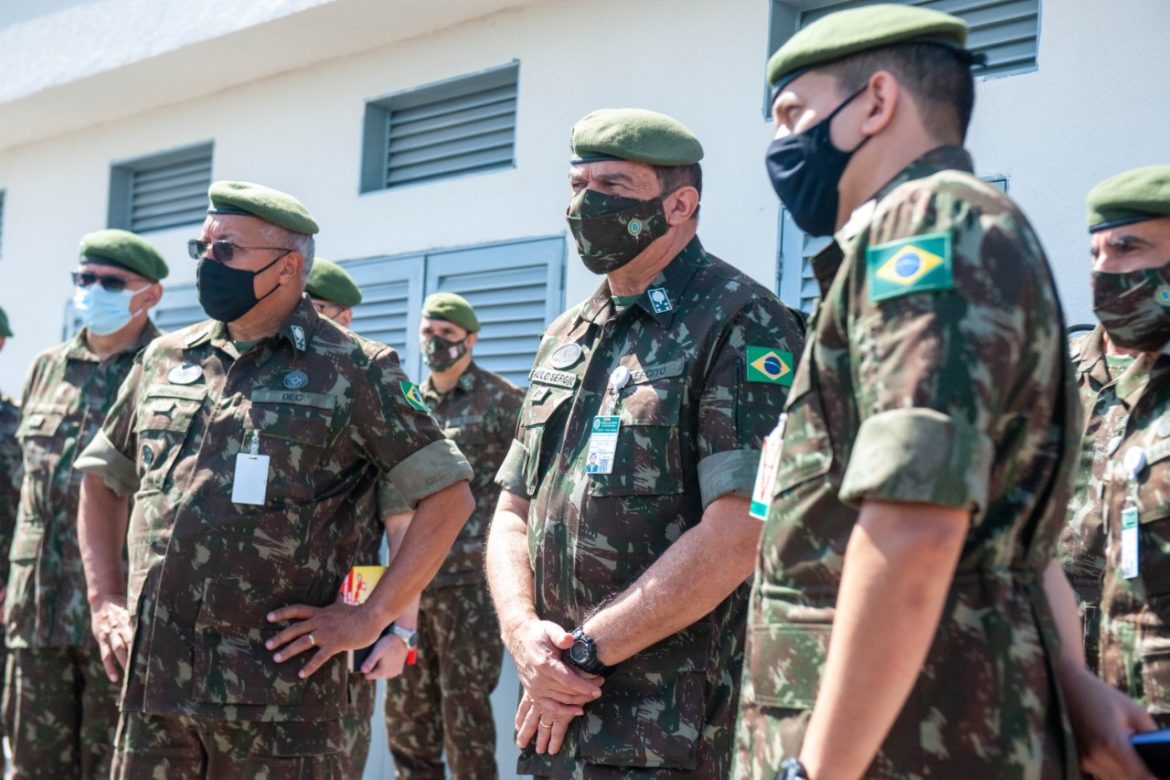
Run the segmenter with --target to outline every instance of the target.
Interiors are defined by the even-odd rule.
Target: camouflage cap
[[[469,332],[476,332],[480,330],[480,324],[473,308],[469,302],[461,296],[451,293],[437,293],[430,296],[424,301],[422,309],[422,316],[431,319],[445,320],[461,327]]]
[[[291,195],[261,185],[245,182],[218,181],[212,184],[208,191],[210,202],[208,214],[253,216],[295,233],[313,235],[319,231],[318,225],[304,205]]]
[[[168,266],[159,251],[151,244],[136,234],[122,229],[105,229],[86,234],[81,240],[80,249],[80,260],[81,264],[96,263],[119,267],[155,281],[165,278],[169,272]]]
[[[916,41],[934,42],[964,51],[969,28],[963,19],[935,10],[890,3],[867,6],[835,12],[816,21],[794,34],[770,59],[767,65],[767,79],[776,90],[786,85],[811,67],[827,63],[856,53],[888,45]]]
[[[0,307],[0,337],[13,337],[13,333],[9,325],[7,316],[4,310]]]
[[[1090,233],[1125,224],[1164,217],[1170,217],[1170,165],[1156,165],[1130,170],[1116,175],[1096,185],[1087,196],[1088,222]]]
[[[572,129],[570,143],[572,164],[608,160],[623,160],[661,166],[681,166],[696,163],[703,158],[703,149],[697,137],[677,120],[658,112],[633,108],[595,110],[578,121]]]
[[[320,299],[344,307],[354,307],[362,302],[362,293],[350,275],[338,264],[325,258],[315,257],[305,289],[310,297]]]

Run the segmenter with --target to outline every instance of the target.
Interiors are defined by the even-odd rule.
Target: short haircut
[[[312,268],[315,254],[315,240],[313,235],[299,233],[271,224],[266,224],[262,233],[267,241],[276,241],[281,243],[272,245],[286,247],[301,254],[303,259],[302,278],[307,281]]]
[[[696,189],[701,199],[702,189],[702,172],[700,163],[693,163],[688,165],[676,166],[667,166],[651,165],[660,185],[661,193],[663,197],[682,187],[690,186]],[[697,205],[693,217],[697,218],[699,209]]]
[[[972,66],[979,60],[972,53],[936,43],[916,41],[890,45],[861,52],[824,65],[816,66],[815,70],[835,77],[845,94],[860,90],[875,72],[885,70],[893,74],[901,85],[913,95],[920,109],[925,128],[937,141],[956,137],[960,142],[965,140],[974,105],[975,93]]]

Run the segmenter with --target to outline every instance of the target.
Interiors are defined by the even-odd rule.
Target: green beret
[[[169,272],[168,266],[160,253],[153,245],[134,233],[120,229],[106,229],[87,234],[82,238],[80,248],[80,260],[82,264],[97,263],[119,267],[155,281],[165,278]]]
[[[661,166],[682,166],[696,163],[703,158],[703,149],[698,139],[680,122],[663,114],[643,109],[626,108],[622,109],[601,109],[588,114],[576,123],[571,132],[571,162],[575,164],[605,160],[623,160]]]
[[[0,307],[0,337],[13,337],[13,333],[10,328],[7,316],[3,309]]]
[[[424,301],[422,309],[422,316],[432,319],[445,320],[461,327],[470,333],[480,331],[480,324],[470,303],[461,296],[451,293],[437,293],[430,296]]]
[[[209,214],[253,216],[295,233],[313,235],[319,231],[318,225],[306,208],[300,201],[290,195],[261,185],[245,182],[218,181],[209,187]]]
[[[339,265],[328,259],[315,257],[305,289],[309,296],[344,307],[351,308],[361,303],[362,293],[350,275]]]
[[[1158,165],[1135,169],[1118,174],[1100,183],[1090,191],[1087,197],[1088,222],[1090,233],[1129,223],[1170,216],[1170,165]]]
[[[767,65],[767,77],[770,84],[778,89],[788,84],[810,67],[831,62],[856,53],[893,44],[915,41],[931,41],[962,50],[967,40],[968,26],[962,19],[939,11],[899,4],[879,4],[835,12],[819,19],[796,33],[771,57]]]

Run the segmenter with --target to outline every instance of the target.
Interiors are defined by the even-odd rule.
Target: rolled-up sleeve
[[[730,319],[721,336],[719,347],[706,373],[699,404],[697,443],[699,488],[704,508],[721,496],[730,494],[751,498],[763,439],[776,425],[786,401],[797,358],[803,349],[802,330],[796,319],[782,303],[770,296],[760,296]],[[750,370],[747,357],[772,353],[783,363],[770,382],[763,372]]]

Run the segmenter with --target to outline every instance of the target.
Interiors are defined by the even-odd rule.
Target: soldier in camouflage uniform
[[[1071,592],[1053,555],[1068,499],[1067,485],[1077,428],[1077,407],[1055,283],[1037,238],[1014,203],[972,174],[971,158],[961,147],[975,94],[964,22],[947,14],[903,5],[879,5],[834,13],[796,33],[768,62],[777,132],[766,159],[774,186],[802,230],[836,238],[811,261],[822,293],[781,423],[769,437],[757,489],[765,522],[751,600],[734,778],[1061,778],[1078,776],[1078,758],[1063,703],[1070,701],[1088,761],[1104,745],[1117,745],[1130,776],[1144,776],[1125,735],[1146,722],[1139,710],[1084,670]]]
[[[79,524],[94,626],[111,677],[125,669],[114,777],[339,777],[342,718],[347,711],[345,650],[368,646],[432,577],[472,508],[469,465],[433,422],[390,348],[358,337],[320,317],[302,293],[318,226],[299,200],[267,188],[242,182],[218,182],[210,187],[211,208],[200,239],[191,242],[202,306],[213,319],[153,341],[128,377],[101,431],[77,463],[85,471]],[[362,519],[371,517],[375,480],[385,471],[417,512],[394,569],[382,579],[364,606],[352,607],[336,601],[342,579],[361,551]],[[126,534],[126,496],[131,495],[128,584],[117,553]]]
[[[1118,381],[1134,361],[1134,356],[1108,350],[1103,328],[1099,325],[1090,332],[1081,335],[1070,341],[1070,354],[1073,361],[1082,412],[1082,434],[1073,476],[1074,482],[1065,525],[1059,538],[1058,549],[1065,574],[1076,594],[1081,621],[1086,664],[1092,670],[1097,671],[1100,625],[1100,604],[1106,545],[1100,498],[1108,455],[1115,451],[1115,434],[1106,420],[1119,403],[1116,393]]]
[[[4,583],[0,588],[0,609],[3,605],[9,568],[8,556],[2,552],[10,549],[15,525],[22,478],[22,453],[19,441],[16,436],[19,422],[19,405],[11,398],[0,391],[0,582]],[[0,352],[7,339],[13,336],[6,313],[0,308]],[[0,702],[0,730],[7,737],[7,714]],[[0,662],[6,666],[7,649],[0,642]]]
[[[705,250],[696,236],[702,148],[691,132],[669,117],[636,108],[594,111],[572,130],[571,202],[566,215],[585,266],[607,277],[595,294],[557,318],[542,337],[512,445],[497,478],[503,490],[488,539],[487,572],[506,645],[515,659],[524,691],[517,717],[520,773],[557,778],[612,778],[725,777],[728,773],[744,638],[747,586],[759,530],[748,516],[748,501],[763,434],[773,427],[786,398],[802,339],[797,319],[770,291]]]
[[[1095,474],[1089,497],[1099,500],[1097,514],[1105,539],[1084,550],[1104,559],[1101,607],[1099,674],[1106,682],[1141,702],[1162,728],[1170,727],[1170,418],[1170,166],[1162,165],[1128,171],[1106,180],[1089,192],[1088,208],[1094,260],[1092,277],[1094,308],[1102,326],[1105,358],[1116,375],[1106,400],[1094,409],[1094,422],[1103,429],[1100,456],[1105,462],[1100,474]]]
[[[343,736],[341,755],[341,776],[347,778],[362,778],[371,742],[371,722],[375,706],[376,686],[357,670],[348,674],[348,710],[341,720]],[[353,318],[353,307],[359,305],[362,298],[360,290],[350,275],[340,265],[318,255],[314,259],[304,291],[318,314],[345,328],[349,328]],[[376,513],[368,519],[354,564],[359,565],[370,565],[380,561],[382,525]],[[379,483],[393,484],[383,475]]]
[[[419,643],[417,663],[387,683],[386,722],[389,743],[400,780],[442,780],[444,752],[451,777],[485,780],[498,776],[495,758],[496,738],[490,695],[499,679],[503,648],[483,573],[483,550],[487,528],[501,491],[493,480],[512,442],[523,392],[502,377],[475,365],[472,354],[481,326],[472,306],[462,296],[437,292],[423,303],[420,330],[421,348],[431,372],[420,392],[447,436],[457,443],[476,473],[471,486],[477,505],[439,572],[421,596],[416,624],[404,616],[395,622],[407,628],[417,628]],[[378,502],[385,513],[402,512],[392,485],[387,485]]]
[[[98,646],[92,635],[76,523],[81,475],[73,470],[81,449],[96,435],[138,353],[160,333],[146,314],[160,299],[167,266],[158,251],[142,238],[123,230],[102,230],[82,238],[80,266],[74,273],[74,306],[84,327],[73,338],[36,356],[23,391],[21,424],[17,435],[23,445],[24,475],[7,589],[4,620],[9,655],[5,682],[13,774],[17,778],[108,778],[117,716],[117,692],[103,672]]]

